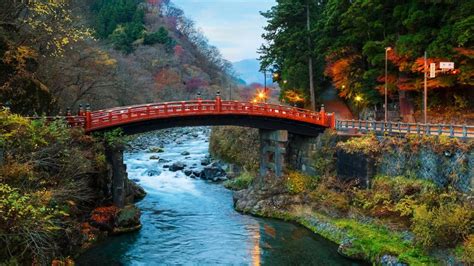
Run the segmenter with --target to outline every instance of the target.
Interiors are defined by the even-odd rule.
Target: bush
[[[92,186],[101,183],[100,174],[106,172],[103,154],[103,146],[89,136],[85,136],[82,130],[69,128],[64,121],[49,122],[42,120],[31,121],[9,113],[5,111],[0,111],[0,137],[4,152],[4,160],[0,170],[0,247],[0,264],[15,261],[19,264],[50,264],[52,257],[62,255],[70,246],[57,244],[62,242],[77,243],[77,239],[71,239],[78,236],[80,228],[76,227],[74,221],[81,219],[84,215],[84,211],[93,204],[93,199],[98,196]]]
[[[465,240],[461,249],[460,255],[460,259],[467,265],[474,265],[474,234],[470,234]]]
[[[318,148],[314,155],[313,160],[313,164],[318,176],[321,177],[328,177],[334,174],[335,172],[336,158],[335,158],[337,139],[337,132],[332,129],[327,129],[324,133],[319,136],[319,141]]]
[[[362,137],[355,137],[345,142],[340,142],[337,144],[337,148],[341,149],[346,152],[351,154],[358,153],[375,156],[377,154],[381,151],[379,142],[377,138],[374,134],[368,134]]]
[[[300,172],[294,171],[292,171],[287,174],[286,179],[286,186],[288,191],[292,194],[298,194],[310,189],[314,189],[317,181],[318,180],[311,177]]]
[[[413,232],[415,235],[417,243],[421,244],[425,248],[431,248],[436,246],[443,247],[454,247],[459,242],[469,235],[474,218],[474,214],[472,210],[466,206],[458,204],[451,204],[447,205],[443,205],[437,208],[429,209],[425,204],[415,208],[412,227]]]
[[[226,181],[224,184],[225,187],[229,189],[236,190],[240,190],[248,188],[254,179],[254,175],[246,171],[242,172],[237,178],[230,180]]]
[[[213,127],[211,133],[209,146],[211,155],[227,162],[236,164],[244,168],[244,170],[248,171],[253,174],[257,172],[259,165],[260,158],[259,155],[260,146],[259,137],[259,133],[257,129],[238,127],[232,127]]]

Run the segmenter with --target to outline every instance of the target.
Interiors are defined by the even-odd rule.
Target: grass
[[[252,182],[254,178],[254,177],[251,173],[244,171],[246,172],[241,173],[237,178],[224,182],[224,186],[229,189],[234,190],[240,190],[248,188]]]

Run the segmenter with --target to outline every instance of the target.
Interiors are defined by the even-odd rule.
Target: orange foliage
[[[99,224],[112,224],[119,209],[118,208],[114,206],[109,206],[111,207],[99,207],[93,210],[90,220]]]
[[[345,86],[348,84],[351,68],[351,64],[355,63],[354,62],[355,58],[354,56],[344,57],[333,62],[327,65],[325,71],[325,75],[326,75],[332,78],[335,87],[341,89],[339,96],[343,97],[347,97],[349,93],[349,86]]]

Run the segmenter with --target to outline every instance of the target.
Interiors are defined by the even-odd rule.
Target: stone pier
[[[285,160],[286,156],[286,148],[288,141],[288,132],[284,130],[278,130],[274,131],[270,130],[260,130],[260,176],[264,177],[269,174],[281,177],[285,168],[286,164]]]

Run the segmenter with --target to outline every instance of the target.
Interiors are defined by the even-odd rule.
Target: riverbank
[[[270,183],[257,178],[248,189],[234,192],[234,201],[236,210],[248,214],[264,217],[275,218],[298,223],[319,235],[339,245],[338,252],[342,255],[355,260],[369,261],[378,265],[428,265],[440,263],[440,261],[424,253],[420,248],[416,248],[413,242],[413,237],[408,231],[398,232],[380,223],[376,223],[369,218],[352,214],[345,218],[336,218],[315,210],[309,195],[292,195],[287,191],[285,182],[275,183]]]
[[[112,167],[106,156],[106,147],[115,146],[106,136],[93,137],[85,134],[82,130],[70,127],[62,121],[47,122],[43,120],[34,121],[10,113],[6,110],[0,110],[0,264],[13,265],[39,265],[72,263],[72,258],[108,236],[140,229],[139,212],[131,203],[123,208],[113,206],[111,189],[113,176]],[[127,180],[131,200],[144,197],[143,191],[135,184]]]
[[[234,196],[236,210],[259,216],[278,218],[297,222],[340,245],[340,253],[352,258],[365,260],[377,264],[390,265],[394,263],[416,265],[442,264],[447,265],[468,265],[473,262],[474,253],[472,224],[474,220],[473,203],[468,191],[472,191],[472,171],[473,145],[469,142],[439,138],[410,138],[406,140],[390,137],[378,139],[373,136],[353,139],[339,139],[335,134],[328,131],[313,142],[316,146],[311,165],[317,174],[309,176],[299,172],[288,170],[283,178],[268,176],[248,182],[249,178],[238,178],[229,187],[238,189]],[[355,179],[342,179],[337,176],[336,169],[358,158],[367,158],[372,175],[367,175],[370,181]],[[240,131],[224,127],[225,139]],[[254,149],[241,144],[232,144],[241,150]],[[217,150],[216,155],[225,154],[228,150]],[[340,165],[340,159],[349,161]],[[211,138],[211,142],[220,142]],[[226,158],[233,158],[228,153]]]
[[[327,265],[366,265],[343,257],[338,254],[336,245],[316,235],[302,226],[272,219],[257,218],[250,215],[243,215],[233,209],[232,192],[222,187],[222,178],[208,178],[208,173],[220,173],[225,170],[209,171],[219,165],[225,166],[209,157],[208,146],[209,128],[181,128],[158,131],[135,136],[124,155],[124,160],[130,178],[145,188],[149,195],[137,204],[141,212],[142,227],[140,231],[110,238],[83,254],[77,261],[77,265],[106,264],[213,264],[251,264],[286,265],[291,264],[306,265],[318,262]],[[179,170],[172,166],[179,163],[183,168]]]

